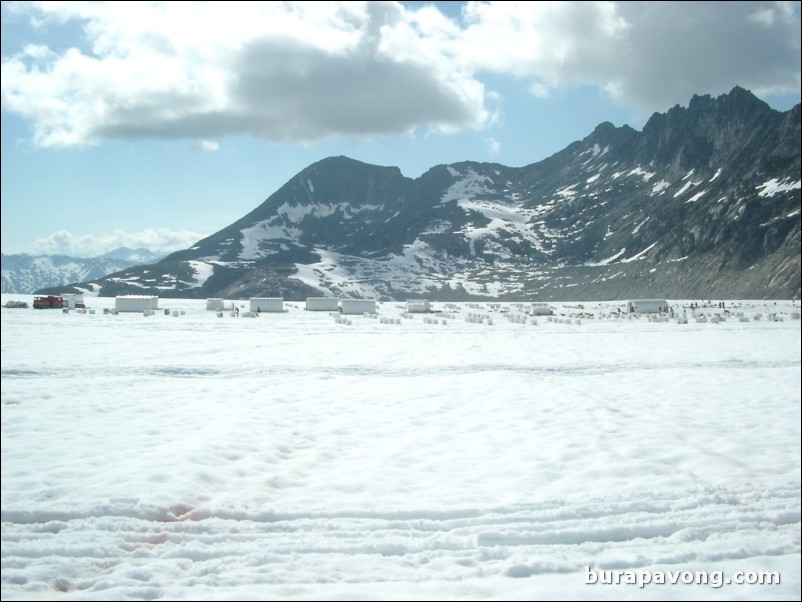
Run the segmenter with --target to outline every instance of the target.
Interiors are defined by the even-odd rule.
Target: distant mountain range
[[[466,162],[435,166],[415,180],[403,176],[398,168],[370,165],[344,157],[330,157],[307,167],[247,215],[190,248],[172,254],[152,265],[132,267],[102,278],[84,278],[75,288],[107,295],[152,293],[164,297],[219,297],[280,296],[290,299],[324,295],[386,299],[425,297],[435,300],[601,300],[634,297],[699,298],[789,298],[800,293],[800,105],[785,113],[776,110],[738,86],[722,97],[694,96],[687,107],[675,106],[664,114],[654,113],[641,132],[603,122],[588,136],[543,161],[519,168],[487,163]]]
[[[154,253],[146,249],[130,249],[122,247],[98,257],[88,258],[79,258],[62,255],[34,255],[22,254],[2,255],[2,293],[30,294],[39,289],[54,287],[58,288],[75,282],[98,279],[132,266],[156,262],[164,257],[165,253]]]

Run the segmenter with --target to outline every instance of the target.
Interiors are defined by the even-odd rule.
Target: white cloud
[[[113,2],[105,3],[58,3],[14,5],[15,10],[27,10],[50,27],[67,20],[81,23],[92,48],[85,53],[73,48],[58,54],[41,47],[3,59],[2,106],[33,121],[35,143],[53,147],[93,143],[112,138],[134,139],[143,137],[209,139],[227,135],[249,135],[271,141],[310,143],[332,136],[368,137],[407,133],[421,127],[449,131],[481,127],[488,117],[484,105],[484,85],[460,69],[414,26],[414,14],[391,2],[294,3],[256,2],[161,3]]]
[[[662,111],[675,104],[686,104],[693,94],[720,94],[740,85],[760,95],[771,92],[798,92],[800,85],[800,20],[797,2],[516,2],[469,2],[465,9],[466,33],[453,41],[453,51],[465,70],[505,73],[533,81],[528,91],[544,99],[555,87],[567,85],[592,85],[610,94],[621,103],[638,112]]]
[[[416,10],[394,2],[249,2],[163,3],[117,2],[10,3],[5,9],[25,13],[40,27],[40,39],[64,24],[81,25],[88,43],[85,49],[54,50],[44,44],[30,45],[2,61],[2,107],[32,121],[35,143],[41,146],[81,145],[116,138],[183,138],[204,141],[232,135],[247,135],[275,142],[312,143],[332,136],[367,137],[407,134],[421,128],[449,132],[492,125],[497,117],[494,96],[481,79],[486,72],[518,77],[536,97],[547,98],[558,86],[595,85],[628,107],[644,113],[687,102],[694,93],[719,94],[739,84],[757,93],[798,91],[800,84],[800,22],[797,2],[518,2],[467,2],[461,20],[449,18],[432,5]]]
[[[110,233],[97,235],[91,235],[87,234],[77,235],[65,230],[55,232],[48,236],[34,241],[28,252],[32,254],[40,254],[55,255],[61,254],[79,257],[91,257],[98,256],[118,248],[123,247],[134,249],[145,248],[155,252],[169,252],[189,248],[206,235],[188,231],[176,231],[165,228],[156,228],[130,233],[117,229]]]
[[[490,137],[485,140],[486,143],[491,154],[496,154],[500,151],[501,145],[497,139]]]
[[[608,79],[617,84],[621,99],[628,103],[634,103],[646,110],[652,110],[655,104],[666,107],[677,103],[685,105],[694,93],[716,94],[729,91],[737,83],[761,96],[771,92],[798,92],[800,87],[800,15],[789,8],[790,3],[774,2],[677,2],[633,4],[624,2],[620,7],[621,14],[629,21],[639,26],[632,27],[619,55],[623,66],[622,73]],[[756,10],[772,13],[773,23],[757,22],[751,17]]]
[[[551,90],[546,86],[539,82],[534,82],[529,85],[528,89],[531,94],[537,98],[543,99],[547,99],[551,97]]]
[[[196,146],[199,150],[207,152],[217,152],[220,148],[220,144],[214,141],[203,139],[196,142]]]

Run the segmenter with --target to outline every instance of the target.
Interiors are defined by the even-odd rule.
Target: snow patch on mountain
[[[375,259],[342,254],[321,248],[314,249],[321,259],[313,264],[296,264],[294,278],[326,295],[336,296],[380,299],[393,297],[394,291],[405,290],[410,294],[426,296],[434,289],[449,287],[453,290],[462,289],[472,295],[492,297],[523,290],[526,278],[537,278],[541,274],[536,270],[525,273],[519,271],[511,277],[500,278],[500,273],[512,268],[512,264],[500,260],[490,264],[478,260],[467,261],[436,250],[423,240],[417,239],[412,243],[404,246],[402,252]]]
[[[344,219],[351,219],[356,214],[368,211],[379,211],[384,207],[380,205],[353,205],[349,203],[324,203],[298,204],[292,205],[286,202],[276,209],[276,217],[271,219],[272,225],[276,225],[280,221],[284,223],[299,224],[308,216],[318,217],[318,218],[331,216],[337,213],[341,214]]]
[[[487,176],[479,174],[474,170],[469,168],[463,178],[450,186],[442,195],[440,203],[442,205],[452,201],[466,199],[470,199],[478,195],[487,194],[490,190],[488,185],[493,183],[492,179]],[[452,175],[463,175],[458,172],[456,174],[452,173]]]
[[[620,263],[627,263],[643,259],[648,252],[657,245],[657,241],[646,248],[630,258],[622,259]]]
[[[242,250],[239,255],[239,259],[246,260],[258,259],[277,252],[288,249],[289,245],[276,241],[287,241],[296,244],[302,232],[299,228],[272,223],[278,221],[275,217],[268,220],[263,220],[241,230],[241,238]],[[266,245],[272,245],[269,250]]]
[[[707,193],[707,190],[705,189],[689,198],[686,202],[686,203],[690,203],[698,201],[703,195]]]
[[[619,258],[625,254],[627,248],[622,248],[619,252],[607,258],[601,260],[597,262],[586,262],[585,265],[590,266],[605,266],[610,264],[614,262]]]
[[[633,229],[632,234],[633,235],[637,234],[642,226],[648,221],[649,221],[650,217],[647,217],[641,222]]]
[[[758,196],[763,197],[771,197],[781,193],[793,190],[800,190],[802,187],[802,180],[798,180],[794,182],[787,178],[781,181],[776,178],[773,178],[756,187],[759,191]]]
[[[569,186],[559,188],[553,193],[562,199],[570,199],[576,196],[578,191],[574,190],[580,183],[576,183]]]
[[[644,181],[648,181],[657,174],[644,170],[641,166],[637,166],[628,172],[626,176],[640,176]]]
[[[509,259],[513,257],[511,250],[501,242],[502,239],[528,243],[541,252],[546,252],[542,241],[528,223],[535,213],[530,210],[493,201],[475,201],[461,200],[458,205],[465,211],[474,211],[481,214],[491,222],[481,227],[466,224],[460,232],[470,241],[472,253],[475,254],[475,241],[483,238],[490,251],[502,258]]]
[[[650,196],[655,196],[664,193],[666,189],[670,187],[670,183],[665,180],[661,180],[655,183],[651,189]]]
[[[603,150],[598,143],[594,143],[592,147],[582,152],[579,156],[583,156],[590,153],[591,157],[582,165],[586,165],[590,161],[595,158],[599,158],[605,155],[611,148],[608,144]]]
[[[673,195],[673,198],[677,198],[684,194],[690,188],[696,184],[690,181],[687,181],[682,187],[682,188]]]
[[[194,283],[189,284],[188,288],[197,288],[202,287],[205,283],[213,274],[214,270],[214,266],[208,263],[201,261],[189,261],[187,262],[195,272],[196,276]]]

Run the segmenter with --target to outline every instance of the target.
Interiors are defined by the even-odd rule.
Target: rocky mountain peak
[[[216,297],[333,295],[396,299],[425,296],[434,299],[611,299],[631,296],[749,298],[788,297],[800,293],[800,107],[781,114],[740,87],[717,98],[696,95],[688,104],[651,117],[641,132],[604,122],[588,135],[543,161],[520,168],[468,161],[434,167],[416,179],[405,178],[397,167],[371,165],[341,156],[323,159],[302,170],[246,216],[190,248],[170,256],[145,273],[135,268],[83,286],[98,287],[107,295],[148,290],[160,295]]]

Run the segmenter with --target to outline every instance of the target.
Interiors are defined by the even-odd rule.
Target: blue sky
[[[721,95],[740,84],[780,111],[800,103],[800,2],[503,2],[148,3],[2,2],[2,253],[61,253],[90,257],[121,246],[167,251],[185,248],[245,215],[306,166],[328,156],[345,155],[370,163],[396,166],[413,178],[435,165],[470,160],[521,166],[540,161],[588,134],[603,120],[640,129],[652,113],[688,103],[693,94]]]

